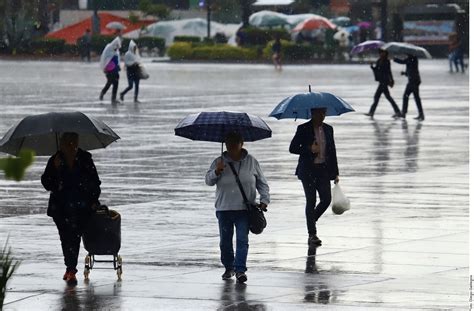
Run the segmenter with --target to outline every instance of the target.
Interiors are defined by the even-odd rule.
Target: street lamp
[[[199,3],[199,7],[201,8],[206,7],[207,13],[207,38],[210,38],[211,36],[211,0],[200,0]]]

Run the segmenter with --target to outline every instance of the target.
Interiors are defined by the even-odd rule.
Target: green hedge
[[[142,37],[135,40],[135,41],[140,48],[144,47],[150,49],[157,48],[159,51],[164,53],[165,49],[165,39],[157,37]]]
[[[192,59],[192,54],[193,48],[191,43],[187,42],[176,42],[171,46],[169,47],[167,52],[169,57],[173,60],[181,60]]]
[[[282,40],[282,54],[283,60],[308,60],[312,58],[317,53],[319,54],[321,51],[318,50],[322,48],[313,45],[305,44],[298,44],[287,41]],[[267,44],[263,51],[264,58],[269,59],[273,54],[272,50],[272,46],[274,42],[273,40]]]
[[[91,39],[91,50],[100,55],[107,44],[112,41],[115,37],[113,36],[93,35]]]
[[[30,51],[34,54],[38,54],[43,55],[48,54],[52,55],[56,55],[61,54],[65,52],[65,44],[66,44],[65,40],[61,39],[49,38],[42,38],[31,41],[30,47]]]
[[[252,46],[256,45],[265,46],[269,42],[273,40],[278,36],[280,39],[290,41],[291,39],[290,33],[289,33],[284,29],[263,29],[250,27],[239,30],[243,33],[242,34],[244,42],[243,41],[243,46]]]
[[[257,49],[236,47],[223,44],[209,45],[200,45],[194,46],[188,42],[176,42],[168,50],[168,56],[173,60],[220,60],[241,61],[256,60],[259,58]]]
[[[187,42],[196,43],[201,42],[201,38],[197,36],[175,36],[173,41],[176,42]]]

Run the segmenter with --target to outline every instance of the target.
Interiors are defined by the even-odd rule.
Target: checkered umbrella
[[[220,112],[203,112],[189,115],[179,122],[175,130],[175,135],[195,140],[215,142],[223,142],[226,135],[230,132],[237,132],[241,134],[244,141],[249,142],[255,141],[271,137],[272,130],[269,127],[260,117],[241,112],[229,112],[224,111]]]

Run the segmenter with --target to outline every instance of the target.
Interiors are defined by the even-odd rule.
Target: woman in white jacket
[[[248,243],[249,225],[248,212],[234,175],[230,167],[231,163],[238,175],[248,199],[252,203],[256,201],[256,190],[260,195],[260,207],[265,209],[270,202],[269,187],[257,160],[244,149],[242,136],[238,133],[232,132],[227,135],[225,141],[227,151],[222,156],[214,160],[206,175],[206,184],[210,186],[216,185],[216,198],[215,207],[219,225],[220,239],[221,261],[225,268],[225,272],[222,276],[223,281],[231,278],[235,275],[238,282],[242,283],[247,281],[247,277],[245,273],[247,269],[246,264],[249,244]],[[234,226],[236,231],[236,251],[234,257],[233,240]]]
[[[124,57],[125,67],[126,65],[128,83],[128,87],[120,93],[120,100],[124,102],[124,97],[127,92],[132,89],[135,83],[134,98],[134,102],[138,103],[139,84],[140,78],[140,68],[141,62],[137,45],[132,39],[129,44],[129,48]]]

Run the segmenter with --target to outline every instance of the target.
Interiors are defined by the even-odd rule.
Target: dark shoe
[[[140,103],[142,102],[137,99],[134,99],[134,103]]]
[[[100,101],[102,101],[104,96],[103,92],[102,94],[101,92],[99,97]]]
[[[237,272],[236,274],[236,278],[238,283],[245,283],[247,281],[247,277],[245,273],[243,272]]]
[[[322,245],[322,241],[314,234],[315,235],[309,235],[308,240],[308,245],[313,246],[320,246]]]
[[[72,271],[70,271],[65,274],[67,284],[72,285],[78,284],[77,283],[76,272]]]
[[[367,116],[368,116],[372,118],[373,117],[373,113],[369,113],[371,112],[363,114]]]
[[[224,273],[222,275],[222,280],[228,280],[232,278],[235,274],[235,273],[233,269],[226,269]]]
[[[424,119],[424,116],[419,116],[413,119],[420,121],[424,121],[425,117]]]
[[[65,273],[63,276],[63,280],[67,280],[68,273],[67,269]]]
[[[124,94],[121,93],[120,96],[120,101],[124,101]]]
[[[392,118],[396,119],[401,118],[404,116],[400,113],[394,113],[396,114],[392,115]]]
[[[122,102],[118,100],[112,100],[111,103],[113,105],[122,104]]]

